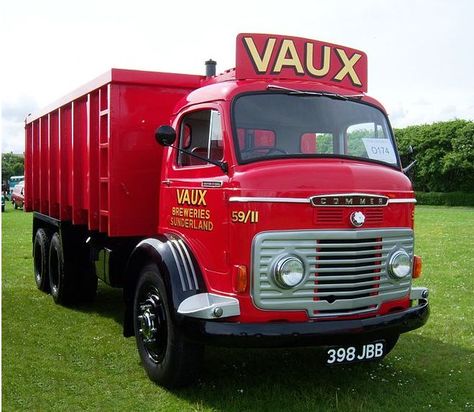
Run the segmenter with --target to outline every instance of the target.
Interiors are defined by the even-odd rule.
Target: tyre
[[[191,383],[196,377],[203,354],[203,346],[186,341],[176,326],[170,303],[166,292],[166,288],[162,277],[156,265],[151,264],[144,267],[140,274],[135,293],[134,304],[134,328],[137,346],[143,367],[151,380],[167,388],[174,388],[184,386]]]
[[[73,301],[75,296],[74,285],[74,278],[72,277],[70,272],[65,272],[65,266],[63,248],[60,235],[56,232],[52,237],[49,250],[49,276],[50,292],[55,303],[65,305],[69,304]]]
[[[47,233],[44,229],[41,228],[37,230],[35,236],[33,246],[34,273],[36,286],[40,290],[47,293],[50,291],[49,276],[49,259],[50,239]]]

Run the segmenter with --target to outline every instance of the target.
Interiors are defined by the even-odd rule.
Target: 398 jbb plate
[[[379,341],[360,345],[346,346],[336,346],[328,348],[326,352],[326,364],[330,365],[339,364],[346,364],[380,359],[384,357],[386,350],[386,345],[385,341]]]

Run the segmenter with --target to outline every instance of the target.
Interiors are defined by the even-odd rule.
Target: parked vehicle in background
[[[25,181],[24,180],[24,176],[11,176],[9,180],[8,181],[8,185],[9,189],[8,190],[8,195],[9,193],[10,197],[13,192],[14,187],[21,182]]]
[[[12,195],[12,203],[15,209],[22,208],[23,208],[24,204],[24,183],[23,181],[19,183],[13,188]]]

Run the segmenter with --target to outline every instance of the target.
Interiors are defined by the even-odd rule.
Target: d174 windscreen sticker
[[[375,160],[382,161],[387,163],[396,164],[397,160],[393,146],[389,139],[363,138],[363,142],[369,158]]]

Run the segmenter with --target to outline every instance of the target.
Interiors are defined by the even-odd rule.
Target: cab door
[[[208,277],[228,272],[228,207],[225,195],[229,182],[228,174],[221,167],[208,161],[225,162],[225,148],[222,114],[217,106],[208,106],[186,111],[179,116],[176,123],[177,140],[175,144],[183,151],[169,148],[168,164],[165,168],[165,179],[162,185],[160,204],[160,233],[174,233],[182,237],[191,249],[202,268],[206,269]]]

